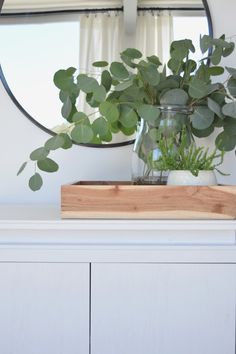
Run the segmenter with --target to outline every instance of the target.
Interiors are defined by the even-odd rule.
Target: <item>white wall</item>
[[[27,159],[30,152],[44,143],[48,135],[34,125],[19,112],[6,93],[1,83],[0,85],[0,111],[1,125],[0,150],[0,203],[43,203],[58,204],[60,197],[60,185],[69,182],[79,180],[106,180],[110,179],[115,180],[126,180],[130,178],[131,146],[109,149],[95,149],[75,146],[69,151],[59,151],[55,153],[55,159],[59,162],[60,168],[59,172],[51,175],[45,174],[44,181],[46,186],[36,193],[31,192],[27,186],[28,178],[33,172],[32,167],[30,167],[20,176],[16,178],[16,173],[21,163]],[[225,33],[227,37],[236,34],[236,28],[234,18],[236,11],[236,0],[208,0],[212,16],[215,36]],[[224,179],[220,182],[236,184],[236,159],[233,152],[226,156],[224,167],[224,171],[230,172],[231,176]],[[227,60],[227,65],[236,66],[236,53]]]

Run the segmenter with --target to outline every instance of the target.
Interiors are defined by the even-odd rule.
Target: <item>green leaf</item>
[[[163,105],[186,105],[188,101],[189,97],[187,93],[183,90],[178,88],[174,89],[171,89],[164,93],[160,99],[160,104]]]
[[[94,67],[104,67],[108,66],[108,62],[106,61],[97,61],[92,64]]]
[[[179,60],[172,58],[168,61],[168,67],[174,74],[178,74],[182,72],[183,71],[183,67],[184,63],[182,60]]]
[[[158,67],[162,65],[162,64],[159,59],[156,55],[151,55],[153,56],[148,56],[147,59],[148,61],[154,64]]]
[[[211,126],[205,129],[198,130],[193,128],[192,126],[192,130],[191,128],[193,134],[197,137],[200,138],[206,137],[210,136],[213,132],[214,131],[214,127],[212,124]]]
[[[70,98],[71,97],[67,97],[66,101],[63,104],[61,111],[63,117],[67,119],[69,117],[72,110],[72,104]]]
[[[155,86],[159,84],[160,80],[160,74],[157,69],[157,68],[154,64],[150,63],[149,64],[149,65],[145,67],[141,66],[139,66],[139,71],[141,75],[143,80],[148,83],[152,86]]]
[[[64,144],[64,139],[62,135],[58,135],[54,136],[48,140],[47,140],[45,144],[45,148],[49,150],[55,150],[62,147]]]
[[[58,164],[53,160],[49,158],[46,158],[46,159],[38,161],[37,164],[38,168],[43,171],[51,173],[54,172],[56,172],[59,168]]]
[[[166,79],[160,82],[156,88],[159,91],[166,89],[170,89],[179,88],[179,82],[176,80],[169,78]]]
[[[89,124],[89,119],[87,115],[85,113],[81,112],[76,112],[73,116],[72,118],[73,122],[78,123]]]
[[[101,138],[107,135],[108,131],[109,131],[109,127],[108,123],[103,117],[99,117],[92,123],[92,127],[95,134],[96,135],[98,134]]]
[[[119,120],[124,127],[127,128],[135,128],[137,124],[138,121],[138,117],[136,113],[131,107],[124,105],[122,105],[121,108],[120,112],[120,116]]]
[[[99,84],[98,83],[96,79],[89,77],[85,74],[81,74],[77,76],[77,80],[78,86],[83,92],[88,93],[94,92],[97,88]]]
[[[200,48],[203,54],[204,53],[212,46],[212,37],[208,36],[209,35],[204,35],[202,38],[200,35]]]
[[[122,91],[133,85],[133,82],[131,81],[127,81],[123,82],[115,86],[115,91]]]
[[[159,118],[160,114],[160,110],[158,107],[151,105],[144,104],[138,107],[138,113],[140,117],[151,123],[155,123],[155,121]]]
[[[74,127],[71,133],[71,136],[74,141],[78,143],[90,143],[92,140],[94,136],[94,134],[92,128],[87,125],[83,124],[79,124]]]
[[[106,117],[107,120],[112,123],[113,122],[117,121],[119,117],[119,111],[116,105],[108,101],[104,101],[106,102],[102,102],[99,107],[99,110],[102,116]]]
[[[224,68],[220,66],[212,66],[214,67],[209,67],[208,70],[211,76],[218,76],[223,74],[224,72]]]
[[[224,151],[231,151],[235,148],[236,144],[236,136],[230,136],[225,133],[226,132],[221,132],[216,138],[215,143],[219,150]]]
[[[128,78],[129,77],[129,73],[128,71],[123,64],[124,63],[117,62],[113,62],[110,66],[110,70],[113,76],[120,80],[124,80]]]
[[[227,87],[231,95],[236,98],[236,79],[233,77],[231,77],[228,82],[227,85]]]
[[[224,119],[224,115],[222,114],[221,107],[217,102],[212,99],[208,97],[207,101],[208,105],[208,108],[212,111],[219,117],[222,119]]]
[[[106,91],[104,86],[100,85],[94,90],[93,95],[93,97],[96,102],[103,102],[105,100],[106,96]]]
[[[32,152],[31,151],[30,158],[30,159],[34,161],[41,160],[45,159],[48,155],[49,154],[49,150],[44,147],[41,147],[37,149]]]
[[[35,173],[29,180],[29,186],[32,191],[36,191],[40,189],[42,186],[43,182],[42,178],[39,173]]]
[[[229,47],[224,49],[223,52],[223,57],[226,57],[232,54],[235,48],[235,43],[231,42],[229,43]]]
[[[197,98],[199,99],[205,97],[209,92],[209,85],[205,82],[196,78],[192,78],[189,85],[189,95],[193,98]]]
[[[236,102],[230,102],[232,103],[227,103],[227,104],[223,106],[222,111],[224,115],[234,118],[236,118]]]
[[[200,106],[195,109],[194,113],[190,116],[193,127],[194,128],[198,130],[201,130],[206,129],[210,127],[214,120],[214,112],[212,112],[209,108],[202,106]]]
[[[23,163],[19,169],[17,173],[17,176],[19,176],[25,168],[27,164],[27,161]]]
[[[142,57],[142,53],[138,50],[133,48],[128,48],[122,52],[121,55],[125,55],[127,57],[131,59],[138,59]]]
[[[102,73],[101,78],[101,83],[105,88],[107,92],[110,90],[112,82],[112,78],[108,70],[104,70]]]
[[[233,118],[227,117],[224,122],[224,131],[227,135],[232,136],[230,135],[235,135],[236,137],[236,120]]]
[[[236,69],[231,67],[227,67],[226,65],[226,69],[231,76],[233,76],[234,79],[236,79]]]
[[[53,80],[55,85],[56,86],[61,90],[66,91],[71,90],[74,84],[73,80],[73,76],[72,76],[76,70],[75,68],[70,68],[66,70],[60,70],[55,73],[54,76]]]
[[[133,62],[132,61],[130,58],[130,57],[127,56],[122,53],[121,54],[120,56],[122,61],[128,66],[132,68],[134,68],[138,65]]]
[[[217,65],[220,63],[223,51],[222,48],[218,47],[216,47],[215,50],[214,50],[212,55],[210,56],[212,64]]]
[[[69,138],[68,134],[64,133],[61,133],[60,136],[62,136],[64,141],[64,144],[62,146],[63,149],[67,149],[71,148],[73,144],[70,137]]]

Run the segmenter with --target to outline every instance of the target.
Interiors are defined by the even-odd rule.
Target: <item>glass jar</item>
[[[160,114],[156,120],[150,122],[141,118],[139,127],[135,141],[134,146],[132,160],[132,180],[134,184],[167,184],[168,171],[163,170],[160,162],[160,158],[162,155],[159,145],[160,139],[167,139],[173,141],[173,146],[177,145],[181,136],[181,132],[184,126],[191,143],[192,137],[190,128],[189,115],[193,112],[186,106],[159,106]]]

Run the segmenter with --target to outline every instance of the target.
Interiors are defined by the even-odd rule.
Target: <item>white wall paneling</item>
[[[93,264],[92,272],[92,354],[128,354],[132,353],[139,354],[151,353],[175,354],[235,354],[235,327],[236,265],[172,264]]]
[[[6,354],[89,354],[89,264],[17,263],[13,263],[0,263],[0,337],[0,352]]]

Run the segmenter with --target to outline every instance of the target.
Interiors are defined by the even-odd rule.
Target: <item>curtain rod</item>
[[[1,12],[0,17],[13,17],[40,15],[63,14],[84,13],[105,13],[110,11],[123,12],[123,7],[118,7],[116,8],[107,8],[75,9],[62,10],[34,11],[24,12],[6,13],[2,13]],[[137,11],[167,11],[165,10],[174,11],[202,11],[205,9],[203,8],[181,7],[137,7]]]

